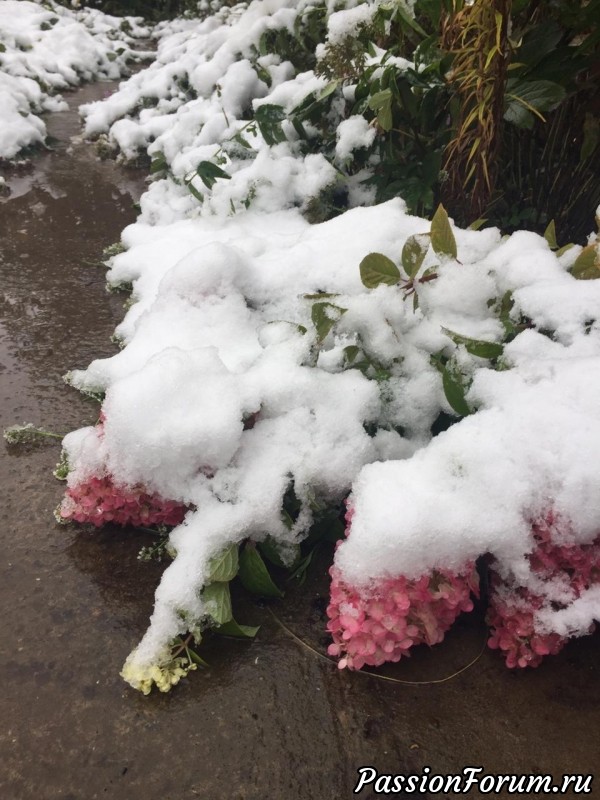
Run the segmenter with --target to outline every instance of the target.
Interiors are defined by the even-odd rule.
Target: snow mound
[[[46,132],[45,125],[39,115],[45,111],[54,111],[66,108],[58,93],[78,85],[81,81],[99,78],[114,80],[127,73],[127,64],[143,55],[130,49],[135,38],[149,35],[150,31],[141,25],[139,18],[116,18],[92,9],[73,11],[53,2],[30,2],[26,0],[0,0],[0,159],[13,159],[23,148],[44,142]]]

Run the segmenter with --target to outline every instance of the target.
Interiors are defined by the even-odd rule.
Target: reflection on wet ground
[[[450,681],[427,686],[408,686],[342,672],[290,637],[264,607],[241,602],[240,621],[262,626],[256,642],[210,641],[203,652],[211,667],[195,674],[170,695],[145,698],[129,690],[117,675],[123,660],[145,629],[161,567],[139,563],[136,552],[148,541],[141,534],[114,530],[86,533],[56,527],[51,516],[62,491],[50,474],[58,455],[57,447],[12,452],[2,445],[0,469],[1,583],[5,610],[0,624],[3,691],[0,731],[0,798],[11,800],[91,800],[103,797],[133,800],[259,800],[330,800],[351,797],[359,765],[374,765],[380,772],[409,773],[428,765],[437,773],[459,772],[464,765],[483,766],[487,772],[590,773],[600,762],[595,734],[600,720],[599,636],[580,640],[535,672],[508,672],[497,655],[486,650],[474,667]],[[28,420],[59,432],[95,422],[98,408],[62,384],[63,373],[115,350],[108,339],[122,315],[121,298],[105,293],[103,271],[93,264],[135,216],[133,204],[144,187],[143,175],[97,160],[90,145],[70,142],[80,127],[74,110],[49,117],[50,134],[58,140],[54,151],[37,155],[30,170],[12,176],[13,195],[0,205],[0,403],[2,426]],[[420,652],[388,673],[405,681],[430,680],[451,674],[478,654],[485,635],[480,616],[462,619],[442,646]],[[327,590],[324,563],[301,590],[291,587],[285,600],[273,607],[283,622],[312,647],[323,652],[323,607]],[[98,83],[73,93],[71,107],[101,96],[112,86]]]

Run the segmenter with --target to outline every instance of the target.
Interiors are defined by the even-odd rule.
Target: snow
[[[488,551],[496,556],[504,570],[518,576],[520,585],[527,585],[531,577],[524,555],[531,550],[531,523],[552,508],[558,516],[572,521],[574,542],[589,543],[600,529],[600,502],[595,488],[598,477],[594,456],[600,443],[600,405],[596,399],[600,368],[597,356],[589,358],[572,351],[567,359],[563,353],[506,372],[478,371],[470,395],[479,411],[437,437],[408,461],[379,463],[364,468],[354,484],[351,502],[355,511],[351,535],[339,549],[336,561],[349,581],[357,586],[383,574],[417,577],[442,563],[452,570]]]
[[[305,153],[289,121],[284,121],[285,141],[271,142],[251,122],[252,111],[275,105],[288,111],[328,82],[272,55],[258,56],[261,37],[268,32],[288,30],[311,8],[308,0],[254,0],[199,21],[161,25],[157,61],[122,84],[112,98],[81,108],[88,136],[105,135],[127,160],[143,152],[164,160],[165,170],[142,197],[140,219],[122,232],[125,251],[109,260],[108,284],[133,283],[132,304],[116,332],[125,348],[70,375],[71,383],[84,391],[106,391],[103,426],[74,432],[65,437],[71,488],[93,476],[110,475],[117,485],[136,486],[191,508],[169,539],[176,556],[162,577],[148,631],[124,670],[132,684],[144,687],[155,666],[167,663],[173,638],[206,615],[200,591],[208,576],[210,559],[232,543],[271,536],[284,545],[300,541],[312,524],[314,498],[335,506],[348,497],[354,512],[350,534],[335,552],[341,578],[358,587],[400,575],[415,578],[435,568],[457,569],[485,552],[494,554],[500,573],[539,591],[526,556],[532,550],[531,522],[550,511],[567,521],[574,542],[589,543],[600,531],[599,473],[600,429],[600,372],[599,281],[577,281],[568,271],[580,248],[557,257],[542,237],[522,230],[503,240],[498,229],[455,231],[459,261],[429,250],[417,277],[435,269],[436,279],[417,285],[418,309],[398,286],[363,287],[358,266],[367,253],[380,252],[397,263],[408,236],[429,232],[430,222],[408,214],[400,198],[374,207],[359,207],[370,195],[357,181],[350,195],[355,207],[323,224],[310,225],[301,212],[328,187],[336,186],[337,170],[321,153]],[[431,428],[441,416],[454,417],[432,356],[452,357],[469,388],[466,399],[473,412],[434,438]],[[0,77],[14,101],[20,121],[13,137],[19,147],[44,136],[37,117],[22,116],[44,103],[26,74],[15,81],[12,71]],[[454,342],[447,331],[489,342],[502,342],[505,330],[495,309],[507,292],[513,293],[512,323],[524,323],[504,350],[501,371]],[[544,612],[547,629],[582,634],[600,611],[597,592],[591,591],[558,613]],[[377,132],[360,116],[339,119],[335,157],[338,165],[372,143]],[[339,41],[372,18],[375,4],[328,4],[329,41]],[[385,375],[378,382],[348,364],[346,347],[354,345]],[[281,520],[282,499],[291,482],[302,507],[291,530]],[[206,159],[226,172],[208,188],[194,171]],[[331,303],[320,310],[335,325],[322,337],[312,322],[317,302]],[[48,13],[26,1],[17,5],[37,14]],[[63,11],[64,25],[81,25]],[[233,140],[241,132],[248,146]]]
[[[368,124],[364,117],[356,114],[341,122],[337,130],[337,142],[335,150],[336,155],[341,161],[352,157],[353,152],[357,149],[370,146],[374,141],[376,133],[374,128]]]
[[[26,0],[0,0],[0,159],[12,159],[25,147],[43,143],[46,135],[45,124],[39,115],[45,111],[54,111],[66,108],[58,93],[92,78],[117,79],[127,71],[127,63],[141,56],[132,52],[133,37],[149,36],[149,30],[141,26],[138,18],[128,18],[130,35],[121,30],[122,20],[91,9],[74,12],[54,2],[37,3]]]
[[[328,40],[330,44],[337,45],[341,44],[345,39],[357,35],[360,29],[370,24],[374,16],[378,2],[361,4],[353,8],[341,10],[331,14],[328,20]]]
[[[138,485],[196,508],[171,536],[178,555],[163,577],[149,631],[131,664],[154,663],[177,631],[176,608],[196,617],[202,613],[196,591],[205,579],[208,559],[232,541],[271,535],[283,542],[301,538],[310,522],[309,496],[338,503],[351,488],[354,513],[351,536],[337,550],[336,562],[347,580],[356,585],[399,574],[417,576],[441,564],[451,570],[487,551],[525,585],[531,577],[525,556],[531,550],[530,522],[549,508],[571,521],[577,542],[589,542],[600,528],[595,454],[600,446],[600,341],[597,328],[586,333],[579,301],[583,285],[569,275],[540,236],[517,234],[503,243],[497,230],[456,231],[460,263],[447,259],[438,266],[439,278],[419,288],[422,309],[415,313],[395,286],[364,290],[357,265],[371,249],[395,256],[409,235],[428,229],[427,221],[407,215],[400,200],[374,207],[354,210],[323,224],[310,226],[296,210],[267,214],[252,211],[227,218],[215,216],[150,226],[140,221],[123,232],[129,250],[113,258],[110,281],[133,280],[136,302],[117,331],[128,344],[123,351],[73,375],[74,384],[89,389],[106,389],[104,438],[97,443],[101,461],[118,482]],[[462,351],[461,363],[474,379],[468,398],[476,412],[431,441],[430,427],[441,411],[451,413],[430,356],[450,346],[443,328],[490,341],[501,339],[501,329],[487,302],[504,294],[512,286],[517,309],[531,317],[534,328],[522,331],[504,352],[511,369],[496,373],[483,360]],[[347,310],[325,342],[315,369],[309,303],[303,296],[319,291],[336,293],[335,304]],[[364,348],[390,366],[392,377],[380,387],[356,370],[342,370],[342,349],[359,338]],[[535,330],[546,325],[544,298],[559,291],[563,299],[558,329],[570,331],[566,341],[552,340]],[[291,533],[280,521],[281,500],[291,479],[304,510]],[[73,483],[97,467],[98,452],[70,454]],[[253,429],[243,430],[242,419],[260,411]],[[380,427],[376,438],[366,433],[369,422]]]

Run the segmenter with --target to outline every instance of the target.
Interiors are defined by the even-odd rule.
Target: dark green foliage
[[[180,15],[187,14],[197,17],[199,10],[197,0],[83,0],[82,6],[98,9],[105,13],[120,16],[141,16],[150,21],[154,21],[173,18]],[[61,4],[71,8],[69,0],[64,0]],[[228,5],[229,3],[223,1],[220,5]]]
[[[508,232],[524,227],[542,233],[553,219],[560,238],[583,242],[594,226],[593,212],[600,202],[600,189],[597,169],[600,133],[600,0],[588,2],[557,0],[542,3],[535,0],[513,0],[509,78],[506,88],[504,125],[496,158],[499,166],[496,190],[482,216]],[[469,219],[457,195],[450,209],[459,223],[466,224]]]

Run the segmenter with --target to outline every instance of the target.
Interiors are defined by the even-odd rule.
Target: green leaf
[[[460,377],[453,371],[451,372],[445,364],[441,361],[439,356],[431,356],[431,363],[441,372],[443,388],[447,400],[452,409],[460,416],[467,416],[471,413],[465,398],[466,393]]]
[[[428,19],[436,31],[439,28],[441,19],[443,0],[420,0],[419,9]],[[437,35],[434,40],[437,42]]]
[[[238,638],[254,638],[259,630],[260,626],[250,626],[239,624],[232,618],[231,620],[215,629],[215,632],[220,635]]]
[[[440,255],[447,255],[455,259],[457,258],[457,247],[455,238],[451,228],[448,216],[442,204],[440,204],[437,209],[431,223],[431,244],[436,253]]]
[[[516,52],[515,58],[520,62],[524,63],[530,69],[541,61],[546,56],[552,54],[563,36],[563,32],[558,24],[553,20],[544,20],[532,26],[523,36],[522,42]]]
[[[429,236],[421,234],[411,235],[405,242],[402,252],[401,260],[405,271],[409,278],[414,278],[421,267],[428,250],[429,244]]]
[[[242,134],[243,133],[239,132],[233,136],[233,140],[241,146],[246,149],[252,149],[252,146]]]
[[[377,114],[378,123],[383,130],[387,132],[391,130],[393,126],[393,119],[391,105],[391,101],[380,108]]]
[[[388,131],[393,127],[392,110],[392,92],[390,88],[374,93],[369,99],[369,107],[373,110],[377,112],[377,119],[380,126],[383,130]]]
[[[204,667],[208,667],[210,665],[206,661],[199,656],[192,648],[188,647],[186,650],[186,654],[192,662]]]
[[[600,250],[598,244],[591,244],[583,249],[572,266],[569,271],[576,279],[583,280],[590,280],[600,278]]]
[[[544,237],[553,251],[558,250],[558,245],[556,235],[555,221],[551,220],[546,229],[544,233]]]
[[[274,565],[281,568],[289,568],[297,562],[300,555],[300,545],[291,543],[287,544],[283,547],[276,542],[271,536],[267,536],[264,540],[258,543],[258,547],[263,556]]]
[[[248,542],[240,554],[239,569],[238,575],[243,586],[249,591],[259,596],[270,598],[275,597],[280,598],[284,596],[283,592],[277,587],[271,578],[264,562],[254,543]]]
[[[323,302],[321,303],[316,303],[312,306],[311,313],[311,318],[317,332],[318,342],[323,342],[335,324],[347,310],[329,302]]]
[[[268,70],[262,67],[259,63],[254,63],[253,67],[256,72],[259,79],[263,82],[270,88],[272,85],[272,78]]]
[[[322,292],[318,292],[316,293],[306,294],[302,295],[303,298],[309,300],[319,300],[333,298],[340,295],[336,293]]]
[[[345,347],[343,351],[347,363],[351,364],[355,361],[357,357],[360,352],[360,348],[355,345],[350,345]]]
[[[531,128],[533,121],[533,113],[541,117],[542,112],[551,111],[563,101],[566,96],[566,90],[559,84],[552,81],[542,80],[533,81],[515,80],[508,83],[506,92],[507,104],[504,115],[504,119],[520,127]]]
[[[503,296],[499,304],[498,313],[499,319],[505,330],[505,339],[513,338],[517,331],[516,327],[510,316],[514,305],[512,294],[509,289]]]
[[[204,602],[206,613],[219,625],[229,622],[232,618],[232,610],[229,584],[225,582],[217,582],[206,585],[201,594],[202,601]]]
[[[368,104],[370,109],[374,111],[378,111],[382,107],[390,102],[392,98],[392,93],[391,89],[384,89],[386,90],[379,91],[370,96]]]
[[[382,284],[393,286],[397,284],[401,279],[401,275],[397,266],[385,255],[378,253],[370,253],[360,262],[360,273],[363,284],[368,288],[374,288]]]
[[[339,86],[339,80],[334,80],[329,83],[321,90],[317,93],[317,98],[319,101],[324,99],[331,95]]]
[[[262,34],[259,40],[258,47],[259,52],[260,56],[266,56],[269,52],[269,40],[271,32],[270,30],[265,30]]]
[[[454,411],[461,416],[466,416],[470,414],[470,410],[466,402],[464,388],[460,382],[445,368],[442,374],[443,387],[446,398]]]
[[[521,129],[530,130],[533,128],[535,121],[535,116],[522,104],[515,100],[509,100],[507,103],[504,114],[504,120],[512,124]]]
[[[557,258],[560,257],[574,246],[574,243],[568,243],[559,249],[556,253]]]
[[[259,127],[262,135],[267,145],[271,146],[286,140],[286,137],[281,126],[282,121],[286,119],[286,114],[285,109],[281,106],[273,104],[261,104],[255,109],[254,116]]]
[[[539,112],[546,112],[552,110],[563,101],[566,96],[566,89],[559,84],[552,81],[542,80],[536,81],[521,81],[510,88],[510,93],[518,98],[521,102],[529,105]]]
[[[479,218],[472,223],[468,226],[469,230],[473,230],[476,231],[482,228],[488,220],[487,218]]]
[[[197,168],[196,172],[204,184],[210,189],[212,188],[215,183],[217,178],[231,179],[231,176],[214,163],[209,161],[201,161]]]
[[[479,340],[456,333],[446,328],[442,327],[442,331],[458,345],[463,345],[468,352],[475,356],[486,359],[495,359],[499,357],[503,354],[503,345],[495,342],[488,342],[484,340]]]
[[[238,545],[234,544],[209,561],[209,582],[229,582],[237,575],[239,563],[238,552]]]
[[[299,583],[301,585],[306,581],[307,571],[312,561],[314,554],[319,550],[319,543],[317,543],[303,559],[299,563],[297,567],[290,576],[289,580],[296,579]]]
[[[162,152],[159,152],[154,155],[151,162],[150,169],[151,174],[156,174],[163,171],[167,169],[168,165],[165,156]]]
[[[189,192],[201,203],[204,201],[204,195],[196,188],[191,180],[185,180],[185,184]]]
[[[423,37],[427,37],[427,34],[424,30],[411,15],[401,2],[397,2],[395,6],[395,13],[399,16],[402,21],[416,32]]]

